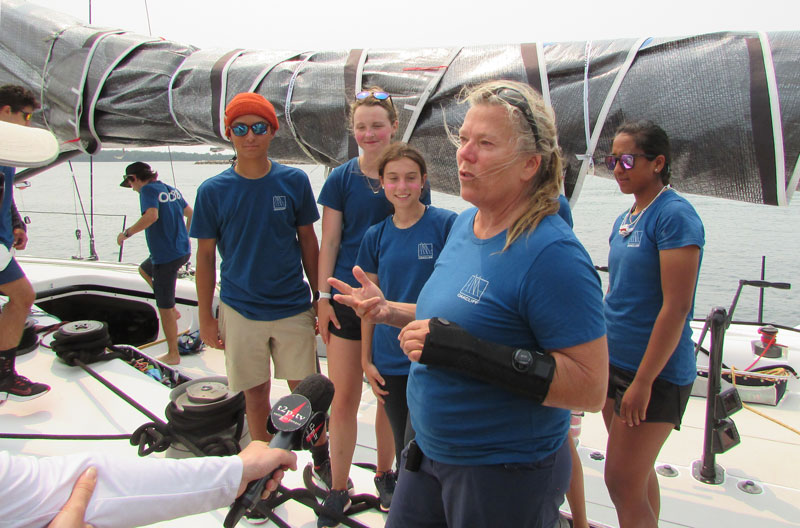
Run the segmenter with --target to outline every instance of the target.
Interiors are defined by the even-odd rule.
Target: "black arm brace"
[[[555,359],[550,355],[540,351],[529,351],[487,341],[474,337],[458,325],[440,318],[432,318],[429,324],[430,332],[426,337],[419,363],[449,369],[472,376],[485,382],[502,387],[514,393],[534,400],[539,403],[543,402],[547,395],[555,370]]]

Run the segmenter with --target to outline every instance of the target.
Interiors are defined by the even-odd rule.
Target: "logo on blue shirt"
[[[163,191],[159,193],[158,198],[159,203],[165,203],[178,201],[181,199],[181,195],[179,191],[173,189],[173,190],[169,192]]]
[[[637,231],[634,231],[628,240],[627,247],[639,247],[641,243],[642,237],[642,231],[641,230]]]
[[[287,209],[287,201],[286,196],[273,196],[273,211],[279,211]]]
[[[418,259],[433,259],[433,243],[419,243],[418,248]]]
[[[489,282],[476,275],[472,275],[460,291],[457,297],[474,304],[479,303],[482,296],[488,286]]]

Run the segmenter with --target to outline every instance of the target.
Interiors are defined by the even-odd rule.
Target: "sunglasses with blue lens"
[[[248,130],[252,130],[253,134],[258,136],[267,134],[269,127],[268,123],[262,122],[258,122],[249,126],[245,124],[236,124],[231,126],[231,130],[234,135],[238,137],[242,137],[247,135]]]
[[[649,154],[624,154],[617,156],[609,155],[605,157],[605,164],[609,171],[614,171],[618,162],[620,163],[623,169],[628,170],[632,169],[634,166],[636,157],[644,157],[651,161],[657,156],[647,155]]]
[[[371,96],[376,99],[381,101],[383,100],[390,99],[390,95],[388,93],[381,91],[361,91],[355,95],[357,100],[363,100]]]

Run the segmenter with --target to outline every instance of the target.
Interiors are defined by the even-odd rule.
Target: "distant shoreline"
[[[168,152],[145,150],[109,149],[107,150],[102,150],[94,156],[90,156],[83,154],[72,159],[76,162],[89,162],[90,159],[95,162],[126,162],[143,161],[147,162],[154,161],[192,161],[197,163],[210,164],[229,164],[233,156],[233,151],[218,153],[197,153],[176,151]]]

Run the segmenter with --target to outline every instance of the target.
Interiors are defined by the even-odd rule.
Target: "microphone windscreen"
[[[331,404],[334,394],[334,385],[326,376],[316,373],[308,376],[301,381],[296,387],[293,393],[302,395],[308,399],[311,404],[311,408],[313,412],[327,412]]]

